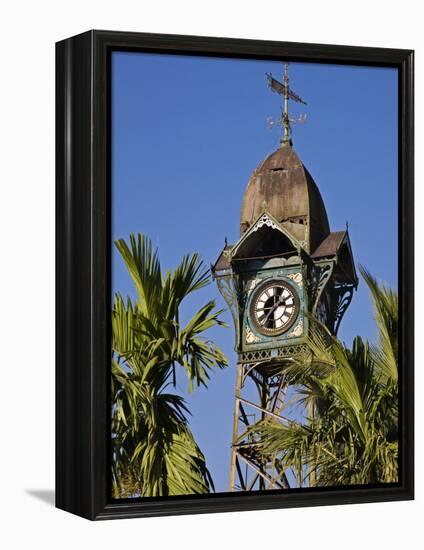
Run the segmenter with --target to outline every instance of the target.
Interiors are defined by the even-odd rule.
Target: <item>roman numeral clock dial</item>
[[[251,300],[250,311],[250,316],[256,329],[262,334],[270,336],[275,336],[283,333],[288,330],[295,320],[299,311],[299,299],[297,293],[291,285],[283,281],[273,280],[261,285],[255,292]]]

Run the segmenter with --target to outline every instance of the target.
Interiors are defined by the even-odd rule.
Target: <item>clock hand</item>
[[[265,317],[264,321],[260,324],[265,324],[268,320],[269,318],[279,306],[284,304],[286,300],[281,297],[280,297],[277,303],[274,303],[274,304],[268,313]]]

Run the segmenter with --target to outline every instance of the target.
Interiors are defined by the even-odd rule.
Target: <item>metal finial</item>
[[[289,84],[288,63],[285,63],[283,79],[282,83],[272,77],[271,73],[267,73],[268,85],[272,91],[273,91],[284,97],[284,109],[280,120],[274,121],[270,118],[268,118],[268,123],[271,128],[275,124],[281,124],[283,127],[283,135],[280,141],[281,146],[292,145],[291,134],[291,124],[295,122],[306,122],[306,115],[295,118],[291,118],[289,115],[289,110],[288,101],[291,99],[299,103],[305,104],[307,103],[290,89]]]
[[[289,116],[288,105],[288,101],[289,97],[288,94],[289,88],[288,63],[285,63],[284,76],[283,80],[285,89],[284,92],[284,102],[283,123],[284,133],[281,142],[282,145],[292,144],[291,135],[291,128]]]

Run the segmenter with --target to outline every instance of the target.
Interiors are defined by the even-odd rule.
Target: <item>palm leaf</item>
[[[179,318],[180,305],[187,295],[209,284],[209,276],[197,254],[185,256],[175,271],[162,274],[157,252],[153,250],[150,240],[141,235],[130,235],[129,245],[122,239],[115,243],[134,282],[138,299],[134,305],[129,297],[125,303],[119,292],[115,297],[112,312],[112,421],[113,459],[112,470],[114,494],[129,496],[133,495],[154,496],[177,494],[203,493],[214,489],[205,459],[189,430],[187,419],[188,409],[183,397],[164,391],[170,382],[176,388],[178,365],[186,372],[191,392],[196,386],[207,385],[210,371],[227,366],[227,360],[218,346],[203,337],[204,332],[215,326],[225,326],[220,319],[221,311],[215,311],[215,302],[210,301],[198,310],[184,328],[180,327]]]
[[[361,267],[361,272],[370,288],[379,336],[378,345],[371,346],[359,337],[355,338],[351,349],[347,348],[316,321],[310,318],[311,327],[308,352],[297,356],[284,367],[284,372],[297,387],[300,400],[305,406],[311,400],[314,404],[314,416],[290,422],[266,419],[255,424],[249,431],[258,443],[256,447],[265,460],[272,456],[276,457],[284,470],[291,469],[301,485],[310,483],[309,477],[313,471],[317,485],[325,486],[393,482],[398,481],[398,399],[397,376],[397,296],[394,291],[378,284],[365,269]]]

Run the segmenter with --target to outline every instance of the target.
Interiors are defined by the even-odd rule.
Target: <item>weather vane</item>
[[[283,81],[282,83],[275,79],[273,77],[270,73],[266,73],[269,88],[280,95],[284,97],[284,109],[281,114],[280,118],[274,120],[271,116],[266,119],[270,129],[276,125],[282,125],[284,130],[283,136],[280,141],[281,145],[283,146],[287,144],[291,145],[292,142],[291,137],[291,124],[296,123],[302,123],[306,122],[306,114],[295,117],[289,117],[288,103],[289,99],[302,104],[306,105],[306,102],[289,87],[288,63],[285,63],[285,67]]]

